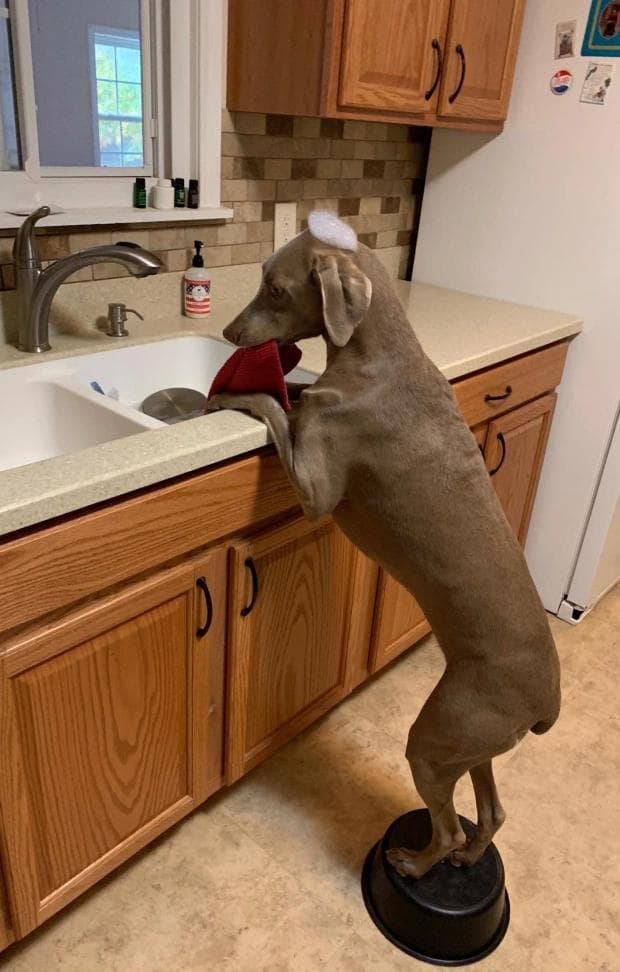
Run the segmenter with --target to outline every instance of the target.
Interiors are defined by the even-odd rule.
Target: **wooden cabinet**
[[[431,628],[415,598],[387,573],[381,570],[378,582],[375,615],[369,659],[369,671],[373,674],[429,632]]]
[[[452,0],[449,25],[445,48],[445,59],[440,92],[438,114],[445,119],[472,119],[501,122],[506,118],[517,52],[524,6],[523,0],[494,0],[490,3],[479,0]]]
[[[354,549],[332,521],[317,526],[300,518],[283,527],[276,528],[233,546],[230,570],[231,597],[230,602],[228,661],[229,666],[226,771],[226,782],[234,781],[335,704],[346,692],[347,664],[347,630]]]
[[[228,79],[227,107],[232,110],[386,121],[500,131],[507,113],[525,0],[298,0],[293,4],[286,0],[229,0]],[[277,63],[278,71],[268,69]]]
[[[237,779],[320,716],[430,630],[413,596],[346,540],[332,520],[306,522],[273,449],[227,463],[0,541],[0,948],[26,934],[185,815],[225,783]],[[520,541],[524,542],[568,344],[561,342],[484,369],[453,384],[456,400],[481,450],[507,517]]]
[[[2,874],[0,870],[0,951],[7,947],[14,939],[10,922],[8,900]]]
[[[437,105],[438,85],[431,92],[433,75],[438,77],[441,53],[439,38],[444,36],[448,17],[448,0],[346,0],[340,69],[339,103],[342,107],[380,109],[405,113],[430,111]]]
[[[556,396],[552,392],[526,405],[511,411],[489,424],[485,458],[496,491],[508,520],[520,542],[524,544],[556,400]]]
[[[12,645],[2,659],[1,694],[0,797],[6,854],[5,873],[18,935],[25,934],[204,800],[221,782],[221,759],[225,554],[217,550],[199,563],[173,568],[31,632]],[[203,593],[195,597],[197,576],[209,581],[211,628],[205,631]]]
[[[524,544],[541,469],[556,398],[549,390],[559,385],[567,352],[566,342],[528,354],[461,380],[453,386],[458,404],[483,454],[502,507],[520,543]],[[427,634],[430,628],[417,602],[398,582],[380,569],[379,573],[369,660],[369,671],[373,674]]]

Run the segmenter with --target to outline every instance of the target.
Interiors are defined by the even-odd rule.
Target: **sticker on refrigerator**
[[[606,98],[612,80],[614,69],[614,65],[603,63],[589,62],[581,93],[580,100],[582,102],[591,104],[604,105]]]
[[[609,2],[609,0],[592,0],[581,51],[581,55],[595,55],[609,57],[620,57],[620,2]]]
[[[556,25],[555,46],[555,58],[558,59],[575,57],[577,25],[577,20],[559,23]]]
[[[571,88],[573,81],[573,77],[570,71],[562,69],[555,72],[551,79],[550,84],[551,91],[556,95],[563,95]]]

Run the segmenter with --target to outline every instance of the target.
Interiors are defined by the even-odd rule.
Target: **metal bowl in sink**
[[[141,408],[144,413],[167,424],[173,424],[204,415],[208,397],[201,392],[190,388],[174,387],[157,391],[146,398],[143,402]]]

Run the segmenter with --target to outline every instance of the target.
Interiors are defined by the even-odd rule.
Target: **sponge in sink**
[[[294,345],[279,346],[275,339],[256,346],[240,348],[226,361],[214,378],[209,393],[209,397],[221,392],[234,393],[266,393],[276,398],[287,413],[291,409],[284,376],[296,366],[301,358],[302,352]]]

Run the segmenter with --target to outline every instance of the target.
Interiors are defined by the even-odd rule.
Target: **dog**
[[[518,544],[497,499],[476,442],[460,415],[450,385],[422,350],[381,263],[367,247],[358,243],[354,231],[330,214],[310,214],[309,227],[265,261],[261,286],[254,300],[224,329],[224,336],[237,346],[253,346],[274,338],[282,345],[321,334],[326,341],[327,365],[315,384],[297,389],[299,399],[289,415],[267,394],[215,395],[207,409],[233,408],[248,411],[267,424],[285,470],[307,516],[315,519],[329,513],[351,541],[401,583],[419,601],[445,656],[446,670],[410,729],[406,752],[417,791],[431,813],[432,837],[425,849],[392,848],[389,861],[401,875],[419,878],[443,858],[458,866],[475,865],[505,819],[493,776],[492,758],[511,749],[528,732],[545,733],[558,717],[560,706],[560,665],[547,617]],[[453,803],[455,783],[469,772],[477,804],[476,834],[467,842]]]

